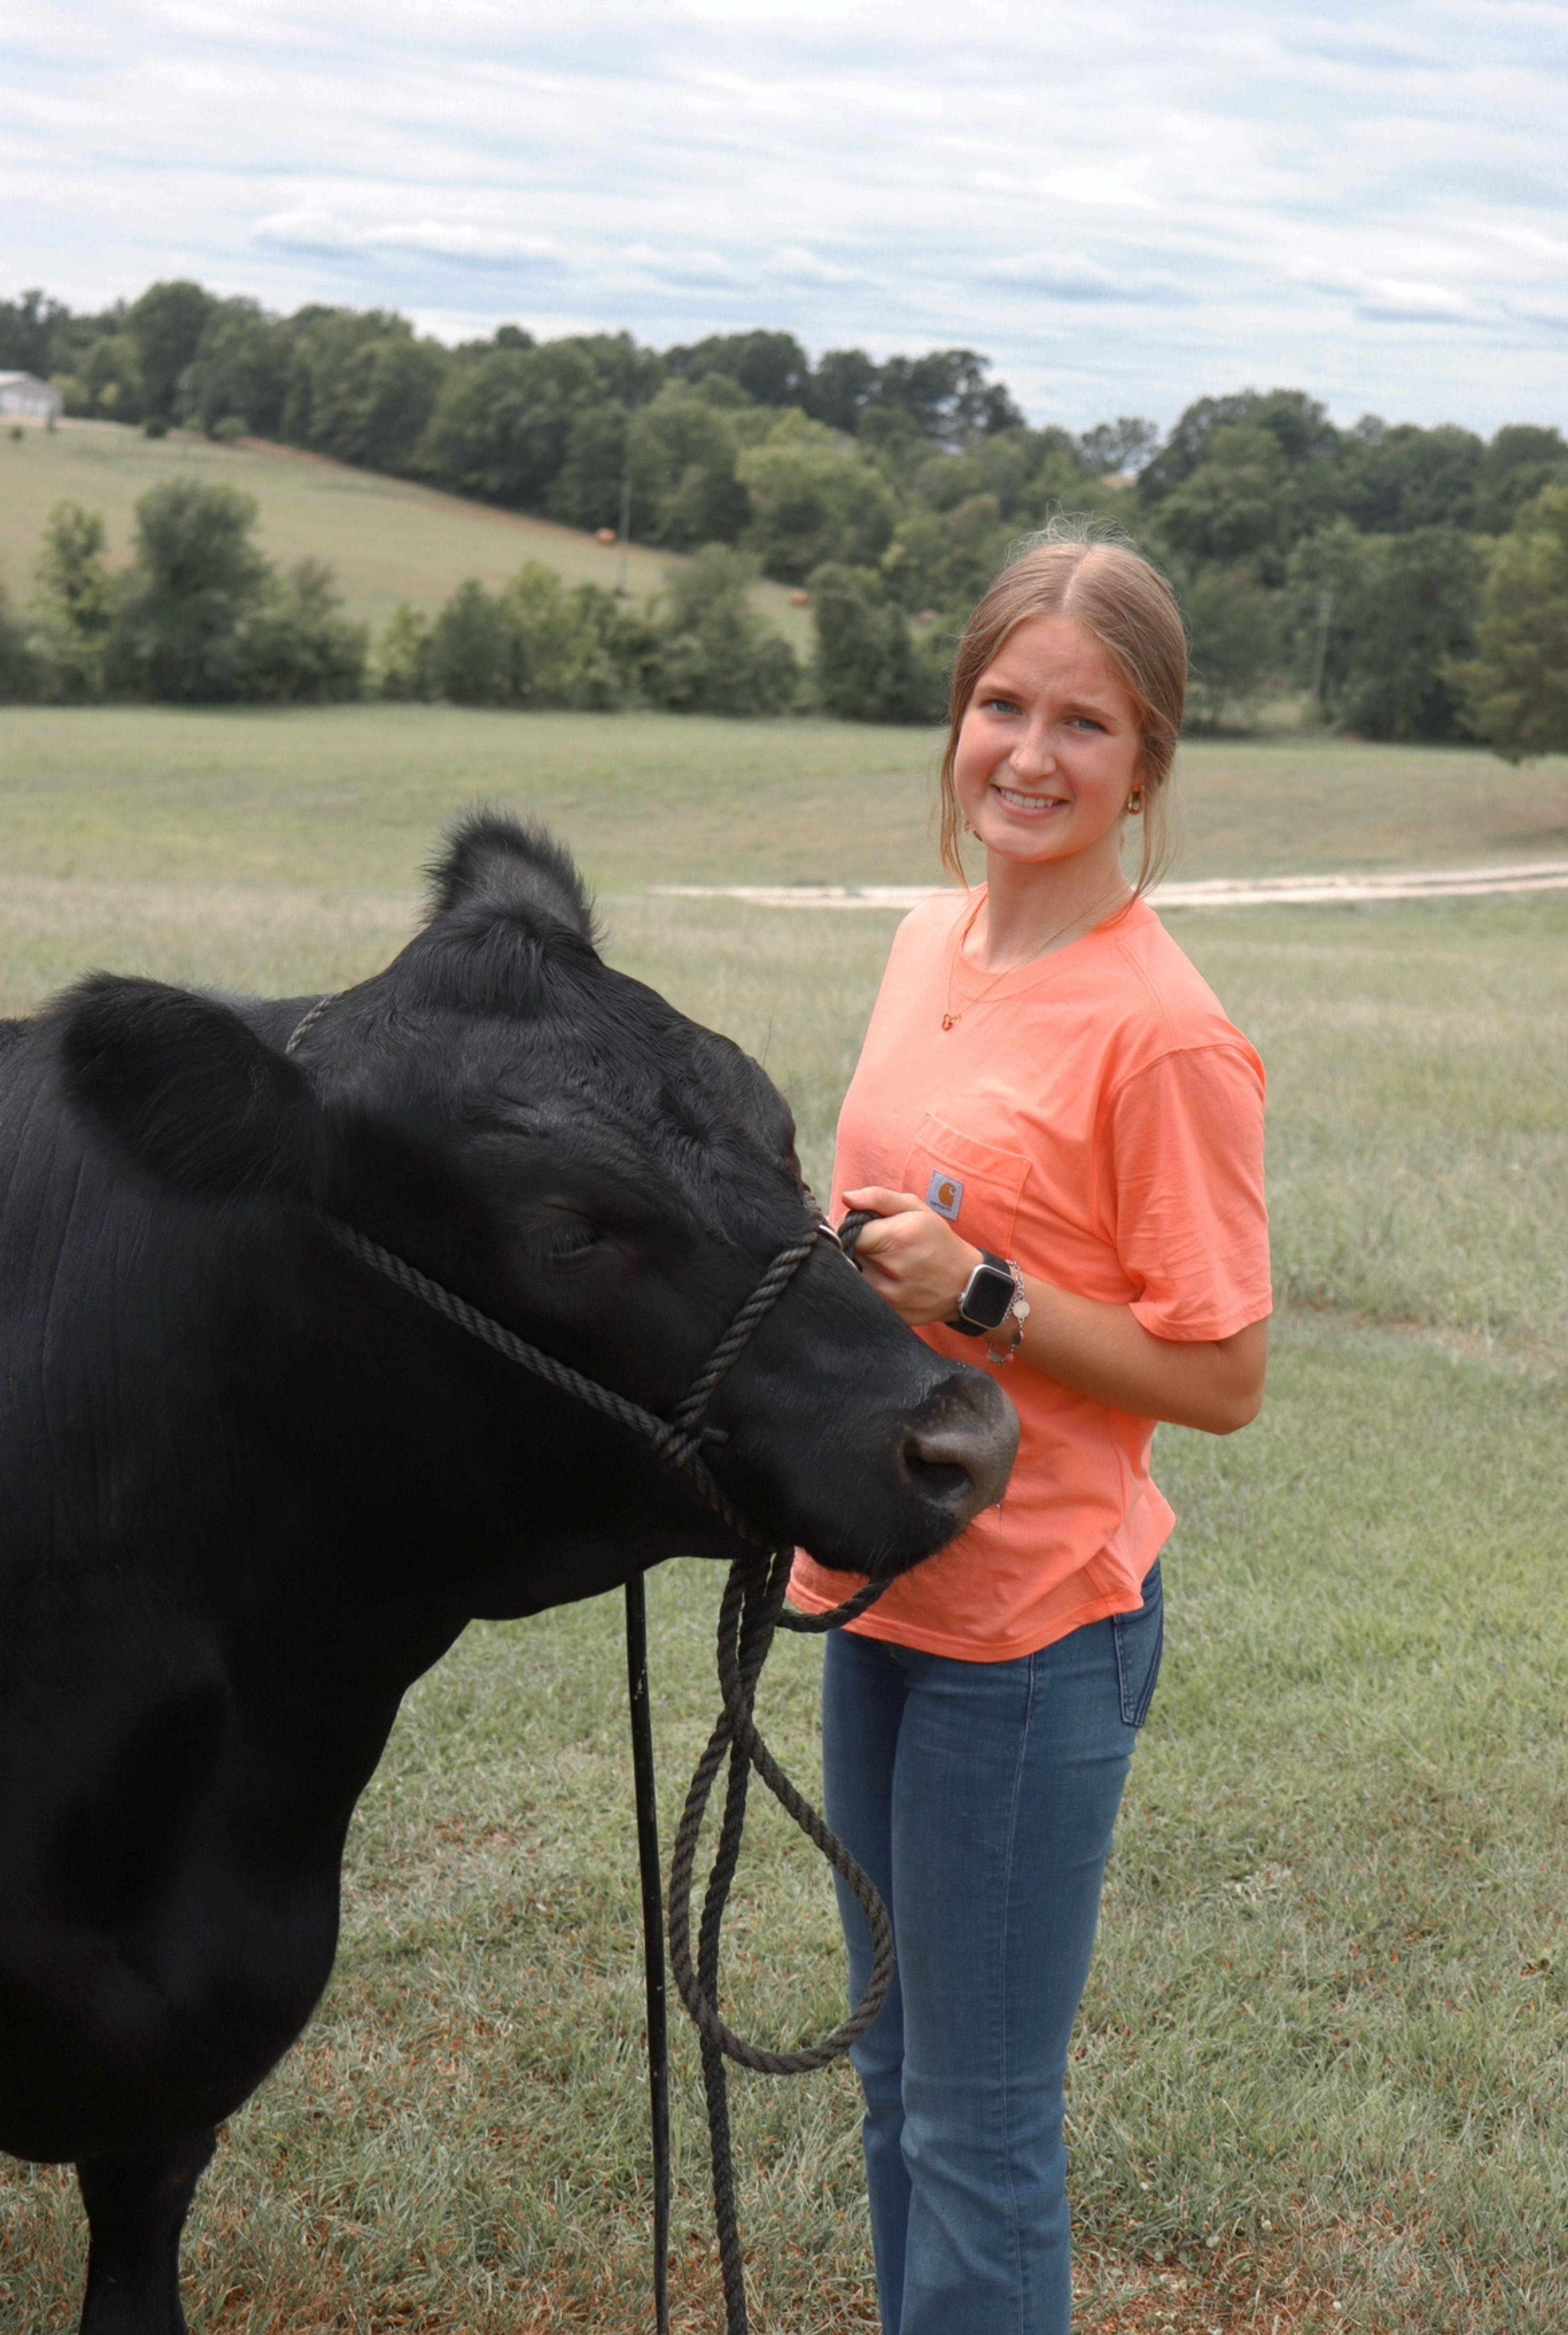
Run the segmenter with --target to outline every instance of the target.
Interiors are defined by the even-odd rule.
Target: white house
[[[0,371],[0,421],[46,423],[58,420],[64,411],[64,397],[60,390],[49,383],[24,372]]]

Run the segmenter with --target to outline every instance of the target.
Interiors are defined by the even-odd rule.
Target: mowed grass
[[[578,531],[261,441],[223,446],[192,431],[151,441],[136,429],[109,422],[69,421],[53,432],[28,429],[17,439],[0,432],[0,576],[15,598],[25,598],[48,510],[67,497],[103,514],[111,560],[126,561],[132,547],[135,502],[152,486],[169,477],[227,483],[254,496],[259,508],[259,542],[284,567],[308,556],[326,559],[334,569],[349,614],[380,629],[404,597],[433,615],[460,582],[473,576],[494,588],[530,559],[543,560],[572,586],[586,581],[615,589],[619,580],[619,552]],[[778,584],[755,586],[756,604],[802,654],[808,645],[809,622]],[[627,551],[626,589],[641,600],[661,590],[672,555],[633,545]]]
[[[1568,901],[1173,916],[1173,926],[1268,1060],[1279,1314],[1269,1404],[1256,1427],[1226,1442],[1162,1429],[1158,1470],[1177,1507],[1166,1671],[1130,1786],[1071,2079],[1073,2176],[1086,2331],[1534,2335],[1568,2319],[1561,2234],[1568,2179],[1564,1431],[1568,1427]],[[302,2043],[232,2125],[194,2216],[188,2258],[192,2324],[247,2335],[510,2335],[646,2328],[648,2199],[635,1890],[616,1599],[512,1625],[476,1627],[411,1697],[352,1834],[344,1949],[328,1998]],[[654,881],[830,873],[893,880],[925,874],[926,740],[811,728],[437,716],[351,732],[322,719],[28,716],[0,732],[0,1011],[22,1012],[89,962],[268,990],[334,985],[382,963],[409,928],[435,827],[473,792],[550,814],[604,884],[609,954],[760,1052],[797,1103],[808,1171],[825,1176],[832,1128],[895,920],[650,898]],[[774,2335],[875,2327],[851,2078],[841,2070],[793,2084],[736,2078],[737,2130],[756,2325]],[[1515,851],[1562,772],[1325,747],[1293,796],[1302,865],[1415,864]],[[750,1843],[728,1963],[740,2022],[793,2040],[837,2016],[842,1980],[830,1894],[809,1850],[765,1817]],[[650,1586],[665,1836],[712,1709],[714,1572],[683,1563]],[[13,2167],[0,2176],[0,2325],[68,2328],[82,2267],[80,2220],[67,2175]],[[1294,748],[1187,752],[1196,874],[1205,818],[1278,867],[1281,761]],[[678,2034],[677,2325],[692,2334],[721,2323],[707,2219],[695,2054]],[[769,1666],[764,1722],[797,1777],[815,1784],[815,1650],[791,1641]],[[836,869],[798,865],[830,807],[829,848],[865,855]],[[1419,796],[1431,819],[1400,840],[1389,803]]]
[[[43,877],[372,889],[412,904],[417,870],[441,824],[476,799],[498,799],[547,820],[570,841],[595,885],[620,891],[673,882],[938,882],[931,815],[943,733],[822,721],[750,722],[663,715],[516,714],[434,706],[365,705],[257,712],[0,707],[5,868]],[[1185,742],[1177,763],[1184,848],[1176,873],[1191,877],[1460,865],[1568,856],[1568,754],[1513,770],[1477,749],[1392,747],[1298,737]]]

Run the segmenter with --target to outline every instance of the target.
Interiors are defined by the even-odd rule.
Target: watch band
[[[963,1335],[990,1336],[1000,1331],[1021,1294],[1017,1268],[1011,1262],[982,1249],[982,1263],[973,1270],[959,1299],[957,1311],[945,1325]]]

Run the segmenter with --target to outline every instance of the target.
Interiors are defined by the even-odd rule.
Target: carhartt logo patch
[[[963,1182],[938,1169],[931,1177],[926,1197],[927,1205],[935,1212],[951,1221],[959,1217],[964,1187]]]

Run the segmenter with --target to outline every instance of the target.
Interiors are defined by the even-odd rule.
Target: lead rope
[[[788,2076],[821,2068],[845,2053],[879,2014],[891,1986],[895,1965],[891,1922],[870,1879],[778,1765],[755,1724],[751,1708],[761,1666],[779,1627],[816,1634],[859,1617],[888,1584],[873,1582],[830,1613],[800,1615],[784,1606],[793,1551],[770,1548],[728,1497],[699,1456],[702,1410],[745,1342],[822,1237],[821,1227],[776,1257],[671,1419],[664,1420],[532,1345],[399,1255],[339,1219],[324,1218],[331,1235],[361,1261],[506,1358],[645,1438],[659,1456],[682,1471],[727,1525],[757,1550],[732,1564],[721,1604],[717,1660],[723,1708],[692,1778],[673,1855],[669,1894],[670,1957],[682,2000],[700,2031],[728,2335],[750,2335],[730,2136],[725,2057],[764,2073]],[[850,2019],[818,2044],[783,2054],[747,2042],[724,2022],[718,2001],[721,1930],[743,1834],[749,1777],[752,1768],[849,1885],[872,1926],[873,1970],[866,1992]],[[658,2335],[667,2335],[670,2206],[669,2082],[657,1837],[643,1583],[627,1584],[627,1642],[644,1937],[651,2105],[654,2156],[655,2310]],[[716,1778],[727,1758],[730,1768],[718,1849],[703,1903],[695,1969],[690,1949],[691,1899],[697,1842]]]
[[[690,1786],[672,1857],[669,1899],[669,1956],[683,2004],[699,2029],[711,2146],[714,2204],[729,2335],[750,2335],[734,2182],[724,2059],[780,2077],[816,2070],[846,2053],[880,2014],[895,1969],[891,1920],[869,1877],[778,1765],[755,1724],[752,1705],[760,1671],[779,1627],[813,1635],[844,1625],[864,1613],[890,1584],[871,1582],[838,1608],[814,1616],[785,1606],[793,1551],[769,1545],[733,1505],[700,1457],[702,1415],[721,1381],[822,1236],[849,1255],[865,1218],[847,1220],[839,1236],[825,1222],[775,1257],[668,1420],[660,1418],[527,1342],[404,1259],[342,1220],[325,1217],[326,1230],[359,1260],[496,1352],[645,1439],[659,1457],[683,1472],[723,1521],[757,1552],[732,1564],[719,1610],[718,1665],[722,1708]],[[747,2041],[728,2026],[718,2005],[721,1924],[742,1842],[750,1776],[752,1769],[846,1882],[866,1914],[873,1943],[872,1974],[859,2005],[831,2035],[792,2052],[776,2052]],[[657,1817],[647,1666],[645,1594],[641,1576],[626,1584],[626,1639],[644,1950],[650,2093],[654,2162],[654,2304],[658,2335],[667,2335],[671,2176],[668,2049]],[[720,1768],[730,1764],[718,1847],[703,1901],[695,1967],[690,1938],[694,1863],[702,1822]],[[283,1051],[290,1056],[341,992],[319,1000],[296,1024]]]
[[[699,2029],[727,2335],[750,2335],[743,2263],[735,2197],[725,2058],[763,2073],[784,2076],[812,2072],[845,2054],[880,2013],[895,1968],[891,1921],[874,1885],[842,1843],[778,1766],[755,1724],[752,1707],[758,1680],[778,1627],[815,1633],[843,1625],[868,1609],[887,1584],[869,1584],[842,1606],[819,1615],[799,1615],[784,1605],[794,1552],[782,1548],[735,1562],[721,1598],[718,1633],[718,1665],[723,1707],[689,1788],[672,1856],[669,1921],[670,1958],[682,2001]],[[867,1917],[873,1943],[873,1969],[864,1997],[847,2020],[822,2040],[787,2053],[744,2040],[724,2020],[718,2002],[721,1924],[740,1849],[751,1768],[847,1883]],[[694,1863],[702,1821],[720,1768],[729,1767],[718,1846],[702,1904],[694,1968],[691,1946],[691,1913]],[[659,2335],[666,2335],[667,2318],[658,2321]],[[657,1942],[649,1940],[650,1967]]]

